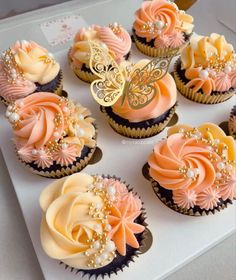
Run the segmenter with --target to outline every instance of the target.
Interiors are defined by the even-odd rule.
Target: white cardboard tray
[[[84,171],[91,174],[97,173],[120,176],[130,184],[141,196],[147,211],[147,221],[153,236],[153,244],[150,250],[136,259],[135,263],[131,263],[129,268],[125,268],[124,271],[112,276],[111,279],[118,279],[123,280],[132,279],[141,280],[145,279],[152,280],[162,279],[185,264],[215,245],[231,234],[236,230],[235,217],[235,204],[215,215],[200,218],[181,215],[171,210],[160,202],[154,193],[149,182],[143,177],[141,169],[153,147],[154,143],[166,135],[166,128],[161,134],[145,140],[134,140],[123,137],[117,134],[109,127],[103,114],[99,111],[99,107],[91,97],[88,85],[78,80],[68,67],[66,59],[66,51],[61,51],[55,55],[60,62],[64,73],[64,88],[72,99],[77,100],[90,109],[97,121],[99,131],[98,138],[98,146],[103,150],[103,157],[97,164],[87,166]],[[66,279],[70,280],[80,279],[80,276],[70,272],[56,261],[48,258],[41,248],[39,236],[39,231],[41,216],[41,212],[38,202],[39,195],[43,188],[53,180],[33,175],[19,163],[13,149],[11,129],[4,117],[5,108],[1,104],[0,111],[1,118],[0,135],[0,143],[2,152],[27,225],[28,230],[45,279]],[[203,122],[208,121],[218,124],[227,119],[234,102],[233,98],[221,104],[215,105],[203,105],[192,102],[186,99],[179,94],[178,99],[179,105],[177,109],[180,123],[186,123],[197,126]],[[133,46],[131,58],[135,61],[143,57]]]

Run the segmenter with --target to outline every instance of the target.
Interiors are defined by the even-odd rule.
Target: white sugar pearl
[[[5,114],[6,117],[8,118],[11,114],[11,112],[7,110]]]
[[[164,22],[160,20],[156,22],[155,23],[155,27],[156,25],[157,29],[162,29],[164,26]]]
[[[8,111],[11,111],[13,108],[12,104],[11,106],[10,104],[7,108]]]
[[[97,250],[99,249],[101,245],[99,241],[96,241],[95,243],[94,241],[93,248]]]
[[[28,43],[28,41],[26,40],[21,40],[21,44],[23,45],[27,45]]]
[[[184,133],[185,131],[185,129],[184,128],[180,128],[179,131],[179,133]]]
[[[101,257],[97,256],[95,259],[95,263],[98,264],[100,264],[102,261]]]
[[[55,131],[57,132],[54,132],[53,136],[56,138],[59,138],[60,136],[59,132]]]
[[[216,175],[217,178],[221,178],[222,176],[223,175],[219,172],[217,172]]]
[[[61,147],[62,147],[63,150],[68,148],[68,144],[66,143],[62,143]]]
[[[220,142],[220,140],[219,139],[215,139],[214,142],[215,144],[219,144]]]
[[[31,151],[32,155],[35,155],[39,152],[35,149],[34,149]]]
[[[39,150],[38,152],[40,155],[44,155],[45,153],[45,151],[44,150]]]
[[[11,77],[14,79],[16,79],[17,78],[17,74],[15,73],[11,73]]]
[[[202,79],[207,79],[209,75],[209,72],[206,70],[201,70],[199,73],[199,77]]]
[[[224,71],[227,75],[228,74],[232,71],[232,67],[230,65],[226,65],[224,69]]]
[[[83,129],[81,128],[77,128],[77,133],[79,137],[85,136],[84,135],[85,133]]]
[[[217,168],[220,170],[224,169],[225,165],[224,162],[220,162],[217,164]]]
[[[12,70],[11,68],[11,73],[14,74],[16,74],[16,70],[13,68]]]
[[[10,122],[17,122],[19,119],[20,118],[18,114],[17,113],[13,113],[11,114],[10,114],[9,118]]]
[[[108,223],[105,227],[106,230],[109,231],[112,229],[111,225],[109,224]]]
[[[194,170],[193,170],[195,175],[199,175],[200,173],[200,172],[199,168],[194,168]]]
[[[213,148],[211,146],[207,146],[207,148],[209,151],[213,151]]]
[[[104,43],[100,43],[100,46],[105,49],[107,49],[108,48],[106,44]]]
[[[69,110],[69,108],[65,106],[64,108],[63,106],[63,112],[67,113]]]
[[[189,169],[188,168],[187,175],[188,178],[193,178],[195,175],[193,170]]]
[[[157,33],[159,35],[161,35],[161,30],[158,30]]]
[[[100,256],[103,262],[104,261],[108,259],[108,254],[106,253],[102,253],[104,254],[100,254],[102,255]]]
[[[85,117],[81,114],[78,114],[78,118],[79,120],[83,120],[84,118]]]
[[[200,132],[196,132],[195,134],[198,139],[202,137],[202,133]]]
[[[111,195],[115,195],[116,191],[115,187],[111,186],[109,186],[107,191],[108,195],[113,196]]]
[[[116,249],[115,244],[113,241],[108,241],[106,245],[105,244],[105,249],[107,252],[111,252],[115,250]]]
[[[54,58],[54,55],[52,53],[48,53],[48,55],[50,58]]]
[[[113,26],[116,27],[118,26],[118,23],[116,22],[114,22]]]
[[[102,207],[103,206],[99,203],[95,203],[95,208],[97,209],[101,209]]]

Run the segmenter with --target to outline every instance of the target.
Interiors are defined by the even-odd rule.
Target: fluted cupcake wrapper
[[[167,206],[171,209],[177,212],[185,215],[194,216],[200,216],[213,215],[217,212],[219,212],[224,209],[226,208],[233,203],[230,199],[225,200],[225,201],[221,199],[217,206],[212,209],[207,210],[201,209],[200,208],[195,206],[195,207],[189,209],[185,209],[180,207],[175,203],[174,204],[173,200],[166,196],[164,196],[162,191],[160,190],[165,190],[164,188],[159,185],[160,184],[153,179],[151,177],[150,180],[153,189],[158,198]]]
[[[165,47],[167,48],[156,48],[148,45],[141,42],[140,41],[136,35],[134,31],[133,34],[134,41],[138,49],[144,54],[151,57],[167,57],[172,56],[173,50],[177,48]],[[188,42],[187,40],[186,43],[179,47],[179,49],[175,56],[178,56],[181,52]]]
[[[147,138],[155,135],[161,132],[168,124],[172,118],[175,113],[177,105],[176,105],[174,106],[173,106],[165,120],[156,124],[151,125],[144,128],[133,128],[120,124],[113,119],[107,112],[104,107],[101,107],[102,112],[105,114],[108,120],[109,125],[118,133],[124,136],[131,138],[138,139]]]
[[[146,239],[152,238],[150,231],[146,228],[145,232],[135,235],[140,245],[138,249],[133,248],[127,245],[126,246],[127,252],[126,256],[122,256],[116,251],[117,255],[111,263],[103,267],[96,269],[87,269],[89,270],[73,268],[67,265],[60,261],[60,265],[64,265],[65,269],[71,272],[79,275],[83,277],[87,276],[90,280],[90,278],[96,279],[100,276],[103,280],[105,276],[109,277],[113,274],[116,274],[123,270],[125,267],[129,267],[130,263],[135,261],[135,258],[141,254],[146,252],[151,246],[145,244],[151,242]],[[146,211],[144,207],[142,207],[140,216],[137,219],[139,224],[143,225],[143,226],[147,227],[149,225],[145,222],[146,218]],[[120,181],[125,184],[129,191],[133,191],[133,189],[118,177],[113,175],[114,176],[106,175],[100,175],[104,178],[113,178]],[[142,248],[148,246],[147,250],[142,250]],[[152,239],[151,241],[152,244]]]
[[[191,100],[199,103],[206,104],[217,104],[225,101],[232,97],[236,92],[236,89],[231,91],[223,92],[216,92],[212,95],[208,95],[198,91],[199,92],[194,92],[192,88],[188,88],[185,83],[181,78],[179,74],[178,75],[177,66],[181,63],[179,58],[175,63],[174,68],[174,77],[176,84],[177,88],[182,95]]]
[[[23,165],[33,173],[44,177],[51,178],[61,178],[65,176],[67,176],[80,171],[88,165],[96,149],[96,145],[94,148],[90,149],[89,153],[84,156],[74,163],[71,167],[67,167],[63,166],[55,171],[44,171],[42,170],[40,171],[34,168],[28,163],[24,162],[17,154],[18,158]]]
[[[236,131],[233,131],[233,130],[230,124],[231,124],[231,118],[235,117],[236,118],[235,112],[236,110],[236,105],[234,105],[233,109],[232,109],[230,114],[230,118],[228,122],[228,130],[230,135],[235,139],[236,139]]]
[[[56,86],[52,91],[54,93],[60,96],[62,96],[63,86],[63,74],[61,69],[59,73],[59,78],[58,82]]]

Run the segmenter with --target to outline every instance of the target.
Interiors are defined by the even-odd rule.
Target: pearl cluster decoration
[[[144,30],[142,31],[146,31],[152,34],[161,35],[161,34],[163,30],[163,29],[167,27],[167,23],[164,22],[160,20],[158,20],[154,22],[149,22],[149,21],[143,25],[142,29]]]
[[[223,72],[227,74],[229,74],[235,67],[236,69],[236,58],[233,52],[230,57],[226,58],[222,58],[217,54],[213,53],[215,54],[211,54],[208,60],[208,64],[207,68],[214,70],[216,73]]]
[[[225,184],[231,177],[234,165],[236,164],[235,161],[229,161],[227,158],[226,153],[228,149],[227,145],[221,142],[220,139],[213,139],[209,136],[210,130],[209,128],[206,128],[206,132],[203,137],[202,133],[196,128],[187,131],[186,132],[184,128],[180,128],[178,133],[182,133],[184,138],[191,138],[196,140],[197,142],[200,141],[205,145],[209,152],[208,158],[212,162],[216,172],[215,175],[216,176],[215,183],[216,188],[220,188],[220,185]],[[200,174],[200,170],[197,168],[190,168],[185,166],[179,168],[178,171],[183,174],[184,178],[191,178],[194,182]],[[221,159],[219,162],[219,158]]]
[[[14,84],[16,84],[20,82],[18,81],[24,80],[24,74],[22,70],[21,70],[16,62],[15,57],[13,51],[9,48],[7,51],[3,52],[2,57],[1,55],[1,60],[3,63],[4,70],[6,74],[8,82]]]
[[[13,126],[15,128],[17,126],[20,119],[20,117],[18,113],[17,112],[17,107],[16,109],[15,105],[9,105],[7,108],[5,115],[8,120]]]
[[[84,253],[84,255],[90,257],[86,266],[95,268],[104,264],[105,261],[112,261],[116,256],[116,249],[115,244],[108,236],[110,230],[112,229],[110,225],[107,220],[107,217],[110,213],[110,209],[112,205],[112,201],[110,198],[114,198],[115,193],[115,189],[113,186],[106,188],[103,183],[103,178],[100,176],[93,176],[94,180],[92,184],[88,186],[87,192],[91,192],[95,194],[94,195],[102,197],[103,204],[101,205],[97,203],[95,204],[93,203],[90,205],[88,214],[93,218],[101,222],[101,224],[96,226],[95,230],[102,226],[102,233],[98,234],[96,231],[93,236],[90,240],[87,240],[89,247]]]
[[[116,22],[112,23],[114,24],[109,24],[109,28],[113,31],[114,34],[119,34],[121,31],[122,26]]]

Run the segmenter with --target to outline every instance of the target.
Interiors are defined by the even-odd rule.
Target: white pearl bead
[[[200,172],[199,168],[194,168],[194,171],[193,169],[195,176],[200,174]]]
[[[69,108],[65,106],[64,108],[63,106],[63,112],[67,113],[69,110]]]
[[[99,203],[95,203],[95,208],[97,209],[101,209],[102,207],[103,206]]]
[[[26,40],[21,40],[21,44],[23,45],[27,45],[28,43],[28,41]]]
[[[116,22],[114,22],[113,26],[116,27],[118,26],[118,23]]]
[[[213,151],[213,148],[210,146],[205,147],[210,151]]]
[[[56,138],[59,138],[60,136],[59,132],[55,131],[57,132],[54,132],[53,136]]]
[[[184,128],[180,128],[179,131],[179,133],[184,133],[185,131],[185,129]]]
[[[44,150],[40,150],[37,152],[41,155],[45,154],[45,151]]]
[[[14,74],[16,74],[16,69],[12,68],[14,69],[11,69],[11,73]]]
[[[54,55],[52,53],[48,53],[48,55],[50,58],[54,58]]]
[[[66,143],[62,143],[61,146],[63,150],[68,148],[68,144]]]
[[[224,169],[225,165],[224,162],[220,162],[217,164],[217,168],[220,170]]]
[[[99,241],[96,241],[95,243],[94,241],[93,248],[97,250],[99,249],[101,245]]]
[[[13,108],[12,104],[11,106],[10,104],[7,108],[8,111],[11,111]]]
[[[14,79],[16,79],[17,78],[17,74],[15,73],[11,73],[11,77]]]
[[[100,43],[100,46],[105,49],[107,49],[108,48],[106,44],[104,43]]]
[[[232,67],[230,65],[226,65],[224,69],[224,71],[227,75],[228,74],[232,71]]]
[[[105,227],[106,230],[109,231],[112,229],[111,225],[109,224],[108,223]]]
[[[81,128],[77,128],[77,133],[79,137],[85,136],[84,135],[85,133],[83,129]]]
[[[107,252],[111,252],[115,250],[116,249],[115,244],[113,241],[108,241],[105,247],[105,249]]]
[[[35,155],[39,152],[35,149],[34,149],[31,151],[32,155]]]
[[[98,264],[100,264],[102,261],[101,257],[97,256],[95,259],[95,263]]]
[[[108,254],[106,253],[102,253],[104,254],[100,254],[102,255],[100,256],[103,262],[104,261],[108,259]]]
[[[159,35],[161,35],[161,30],[158,30],[157,33]]]
[[[195,175],[193,170],[189,169],[188,168],[187,175],[188,178],[193,178]]]
[[[84,118],[85,117],[81,114],[78,114],[78,118],[79,120],[83,120]]]
[[[17,122],[19,119],[20,118],[18,114],[17,113],[13,113],[11,114],[10,114],[9,118],[10,122]]]
[[[199,72],[199,76],[201,79],[205,79],[204,80],[208,78],[209,74],[210,73],[206,70],[202,70]]]
[[[156,22],[155,23],[155,27],[156,25],[157,29],[162,29],[164,26],[164,22],[160,20]]]
[[[5,114],[6,117],[8,118],[11,114],[11,112],[7,110]]]
[[[216,175],[217,178],[221,178],[222,176],[223,175],[219,172],[217,172]]]
[[[111,186],[109,186],[107,191],[108,195],[113,196],[111,195],[115,195],[116,191],[115,187]]]

